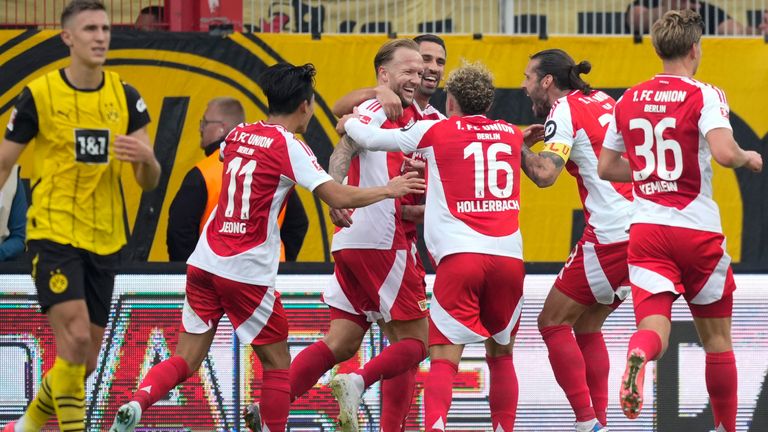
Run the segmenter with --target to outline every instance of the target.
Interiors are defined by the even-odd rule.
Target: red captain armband
[[[566,163],[568,160],[570,155],[571,147],[565,144],[559,143],[545,143],[543,149],[540,151],[544,152],[548,152],[556,154],[562,158]]]

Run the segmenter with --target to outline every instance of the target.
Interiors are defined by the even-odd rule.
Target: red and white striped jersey
[[[545,124],[545,146],[553,144],[563,144],[571,150],[565,167],[570,174],[576,178],[580,197],[584,211],[586,224],[583,239],[592,243],[605,244],[626,241],[628,237],[629,218],[632,198],[631,184],[613,183],[600,179],[597,172],[598,159],[607,127],[611,119],[615,101],[608,95],[601,91],[592,91],[589,95],[585,95],[578,89],[554,102]]]
[[[274,286],[280,254],[280,232],[277,220],[287,195],[297,183],[311,191],[321,184],[333,180],[319,164],[310,148],[281,126],[260,122],[252,124],[240,124],[228,134],[221,146],[223,160],[222,187],[218,204],[206,223],[195,250],[189,258],[188,263],[209,272],[235,281],[264,286]]]
[[[724,93],[716,87],[685,77],[669,75],[657,75],[652,79],[630,88],[616,104],[614,121],[609,129],[604,146],[616,151],[626,152],[633,172],[633,192],[636,200],[631,222],[673,226],[722,233],[718,205],[712,200],[712,183],[711,152],[705,137],[709,131],[718,128],[730,129],[729,110]]]
[[[523,143],[522,132],[515,126],[500,120],[492,120],[480,114],[437,121],[421,121],[400,130],[377,130],[366,126],[356,118],[347,123],[346,130],[354,140],[370,149],[394,151],[398,149],[406,153],[417,152],[424,156],[428,164],[429,187],[427,192],[425,218],[425,235],[427,247],[438,263],[443,257],[456,253],[478,253],[511,257],[522,259],[522,239],[518,225],[521,151]]]
[[[331,250],[335,251],[345,249],[380,249],[387,250],[394,249],[401,250],[410,248],[406,239],[404,225],[401,216],[401,199],[386,199],[379,202],[362,208],[354,209],[351,214],[352,222],[351,226],[346,228],[335,228]],[[385,186],[390,179],[400,175],[403,169],[404,155],[400,153],[371,152],[363,149],[352,158],[347,178],[347,184],[362,187],[370,187]],[[413,104],[403,110],[403,114],[394,122],[388,120],[379,100],[371,99],[357,106],[360,120],[373,127],[388,129],[405,127],[419,119],[419,114]]]

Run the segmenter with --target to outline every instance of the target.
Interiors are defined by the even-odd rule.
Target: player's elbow
[[[557,178],[557,173],[553,171],[548,171],[543,173],[539,176],[537,178],[534,182],[539,188],[547,188],[553,185]]]
[[[314,191],[317,196],[331,208],[350,208],[349,203],[351,200],[348,193],[345,193],[345,187],[336,181],[329,181],[318,186]]]
[[[598,176],[600,179],[610,181],[610,176],[608,163],[604,158],[600,158],[598,162]]]
[[[740,149],[736,148],[721,149],[720,151],[714,151],[713,147],[712,155],[716,162],[722,166],[731,168],[735,168],[739,167],[744,164],[743,158],[741,158]]]

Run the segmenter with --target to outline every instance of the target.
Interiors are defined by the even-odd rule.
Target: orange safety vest
[[[222,163],[219,158],[219,152],[216,151],[195,165],[201,172],[206,186],[207,194],[207,199],[205,209],[200,221],[199,228],[199,232],[201,233],[211,213],[218,203],[222,182]],[[286,206],[284,205],[278,217],[278,224],[281,228],[285,218]],[[285,263],[285,249],[281,239],[280,261]]]

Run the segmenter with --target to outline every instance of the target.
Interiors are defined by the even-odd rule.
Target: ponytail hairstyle
[[[547,49],[539,52],[531,56],[531,60],[539,60],[538,65],[535,70],[540,79],[547,75],[551,75],[557,88],[563,90],[580,90],[583,94],[588,95],[592,90],[589,84],[582,79],[579,75],[591,72],[591,64],[587,61],[582,61],[576,64],[570,55],[560,49]]]

